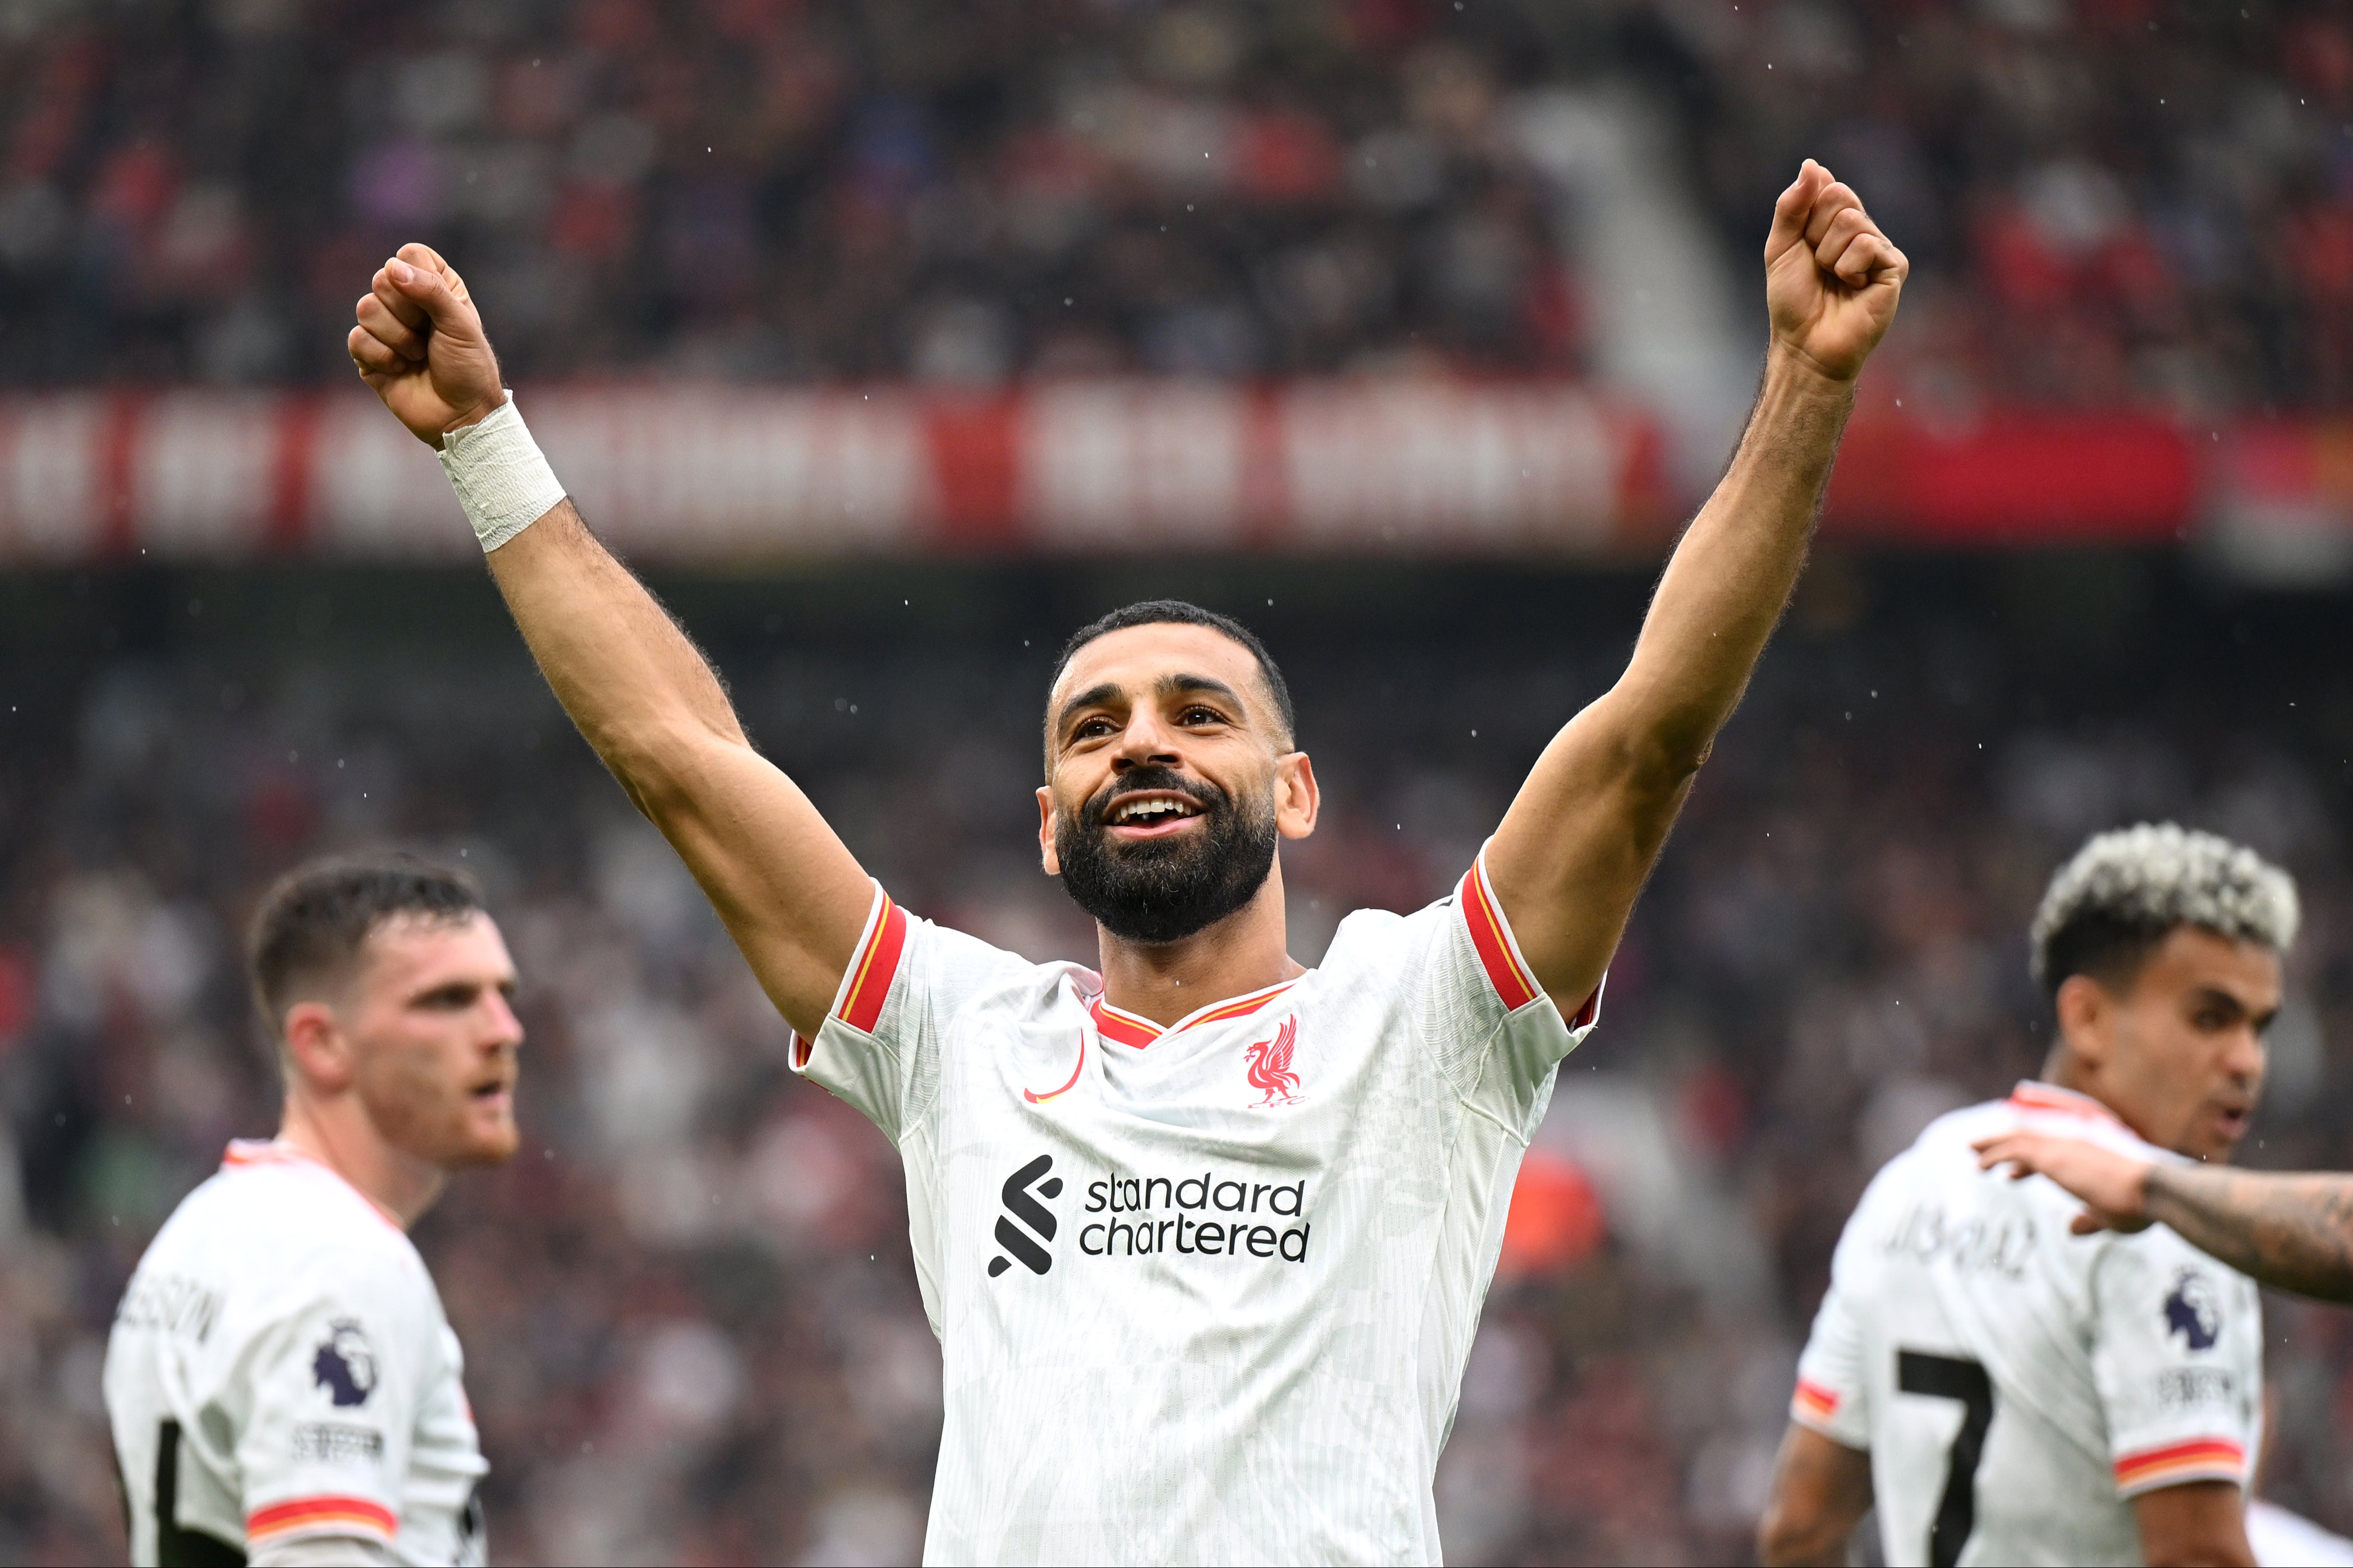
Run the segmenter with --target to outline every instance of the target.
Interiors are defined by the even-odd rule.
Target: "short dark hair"
[[[1050,686],[1059,681],[1075,654],[1085,646],[1110,633],[1142,626],[1165,624],[1195,626],[1211,629],[1238,643],[1253,656],[1280,718],[1285,744],[1291,743],[1296,736],[1295,712],[1289,689],[1277,664],[1261,639],[1244,625],[1227,616],[1182,600],[1156,599],[1131,604],[1103,616],[1075,631],[1063,646],[1056,660]]]
[[[248,972],[256,1001],[274,1037],[281,1030],[285,1008],[300,985],[345,977],[368,936],[384,921],[401,915],[459,923],[484,909],[478,886],[464,873],[401,851],[308,862],[285,874],[266,892],[254,920],[248,949]]]

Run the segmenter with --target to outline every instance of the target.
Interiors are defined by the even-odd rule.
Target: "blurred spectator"
[[[1736,276],[1746,277],[1770,198],[1809,153],[1849,177],[1916,263],[1905,320],[1880,370],[1930,407],[1991,400],[2213,410],[2353,404],[2353,26],[2320,0],[2219,7],[2178,0],[1546,4],[1542,0],[1306,0],[1279,7],[1082,0],[881,6],[834,0],[509,0],[393,14],[338,0],[155,0],[111,8],[20,4],[0,25],[0,382],[311,382],[339,377],[351,300],[396,243],[427,237],[470,275],[518,376],[648,374],[776,379],[903,377],[968,386],[1015,376],[1136,371],[1233,377],[1430,363],[1483,372],[1577,373],[1589,310],[1572,267],[1577,193],[1550,187],[1522,159],[1514,113],[1533,90],[1610,82],[1646,84],[1686,133],[1691,200],[1715,212]]]
[[[1989,0],[1872,5],[1785,0],[1752,5],[1658,5],[1659,78],[1671,83],[1697,133],[1700,176],[1730,241],[1747,250],[1760,207],[1804,154],[1820,155],[1854,185],[1915,263],[1888,374],[1929,406],[1999,399],[2092,405],[2146,405],[2193,414],[2273,405],[2342,408],[2353,403],[2353,32],[2342,8],[2308,0],[2227,7],[2171,0]]]
[[[1516,155],[1504,119],[1511,87],[1544,64],[1428,3],[1311,4],[1264,13],[1209,4],[1124,5],[1087,0],[896,7],[805,0],[510,0],[394,15],[334,0],[216,0],[103,10],[37,5],[10,12],[0,63],[0,379],[23,384],[124,379],[299,382],[338,376],[351,303],[395,245],[427,238],[470,275],[517,374],[607,374],[617,370],[757,378],[903,376],[969,385],[1016,374],[1131,370],[1219,376],[1339,369],[1413,356],[1479,370],[1562,371],[1577,363],[1579,303],[1553,239],[1555,202]]]

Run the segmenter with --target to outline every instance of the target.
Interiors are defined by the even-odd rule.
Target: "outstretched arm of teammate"
[[[2043,1174],[2088,1205],[2072,1226],[2080,1235],[2102,1229],[2131,1231],[2163,1223],[2193,1245],[2263,1284],[2327,1300],[2353,1304],[2353,1174],[2256,1173],[2142,1160],[2087,1141],[2018,1131],[1976,1144],[1984,1168],[2010,1164],[2014,1179]]]
[[[654,597],[591,533],[567,499],[489,552],[490,569],[538,664],[562,704],[635,804],[678,849],[786,1019],[807,1038],[818,1032],[870,910],[871,883],[799,788],[752,747],[713,669]],[[505,400],[496,361],[463,279],[427,246],[409,244],[375,273],[347,343],[362,377],[410,431],[431,446],[499,411]]]
[[[1662,578],[1626,674],[1551,742],[1503,821],[1489,852],[1488,874],[1535,973],[1566,1015],[1577,1008],[1598,984],[1694,775],[1738,700],[1799,574],[1862,365],[1894,318],[1909,262],[1870,218],[1856,195],[1810,159],[1777,202],[1765,255],[1771,332],[1761,391],[1725,474],[1681,541]]]
[[[1758,1524],[1757,1546],[1760,1563],[1774,1566],[1820,1564],[1843,1568],[1852,1531],[1872,1506],[1873,1495],[1869,1453],[1847,1447],[1793,1421],[1788,1427],[1777,1458],[1767,1510]]]

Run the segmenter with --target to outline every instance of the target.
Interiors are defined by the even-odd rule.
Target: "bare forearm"
[[[817,1032],[868,913],[873,889],[860,865],[794,783],[750,747],[716,673],[645,587],[593,537],[568,500],[543,500],[559,487],[506,401],[497,366],[465,282],[431,247],[411,243],[375,274],[346,344],[363,378],[413,436],[444,451],[494,578],[551,689],[628,795],[680,853],[785,1017],[805,1036]],[[486,426],[451,451],[459,431]]]
[[[594,538],[567,500],[546,517],[488,555],[491,571],[543,673],[564,708],[642,808],[666,769],[681,761],[679,741],[691,736],[744,743],[744,735],[720,681],[699,651],[639,582]]]
[[[2196,1247],[2264,1284],[2319,1299],[2353,1303],[2353,1176],[2332,1174],[2277,1174],[2163,1164],[2152,1168],[2147,1183],[2146,1212],[2149,1219],[2167,1225]]]
[[[1854,395],[1852,384],[1826,377],[1793,354],[1776,350],[1769,357],[1759,396],[1727,472],[1684,536],[1663,575],[1626,675],[1614,694],[1671,765],[1695,768],[1737,702],[1799,573]]]
[[[1499,828],[1489,868],[1499,896],[1520,926],[1523,946],[1540,980],[1566,1009],[1575,1007],[1598,982],[1715,733],[1735,708],[1799,573],[1852,398],[1852,389],[1777,351],[1770,355],[1760,395],[1726,474],[1680,543],[1662,580],[1625,676],[1554,738]]]
[[[1725,475],[1679,544],[1663,574],[1625,676],[1567,725],[1542,754],[1491,842],[1487,864],[1494,889],[1536,977],[1564,1011],[1580,1005],[1601,976],[1632,905],[1716,732],[1735,709],[1797,578],[1853,398],[1853,380],[1893,319],[1908,263],[1870,219],[1854,193],[1810,159],[1777,201],[1764,254],[1771,339],[1759,395]]]
[[[1873,1486],[1868,1451],[1847,1447],[1792,1423],[1778,1451],[1767,1508],[1759,1521],[1756,1543],[1760,1562],[1776,1565],[1843,1564],[1853,1529],[1873,1503]]]

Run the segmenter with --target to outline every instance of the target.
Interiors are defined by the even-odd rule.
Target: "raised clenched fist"
[[[1871,219],[1855,193],[1818,163],[1808,158],[1794,183],[1778,199],[1764,254],[1772,334],[1776,346],[1793,353],[1820,373],[1840,382],[1852,380],[1894,319],[1909,261]]]
[[[504,397],[498,365],[462,278],[430,247],[411,242],[375,273],[369,293],[359,300],[346,347],[363,380],[413,434],[438,449],[446,432],[477,421],[501,405]]]

